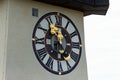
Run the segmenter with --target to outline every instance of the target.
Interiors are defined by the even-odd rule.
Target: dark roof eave
[[[63,7],[75,10],[82,11],[84,14],[84,16],[92,14],[103,15],[105,15],[108,9],[109,5],[109,0],[106,1],[108,1],[107,4],[97,5],[86,4],[78,1],[79,0],[63,0],[65,1],[61,0],[54,1],[50,0],[34,0],[36,1],[43,2],[54,5]]]

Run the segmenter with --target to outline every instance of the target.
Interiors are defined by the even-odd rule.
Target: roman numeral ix
[[[37,38],[36,39],[36,44],[44,44],[44,38],[39,38],[41,39]]]

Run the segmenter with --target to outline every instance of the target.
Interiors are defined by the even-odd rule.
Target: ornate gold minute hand
[[[70,58],[70,54],[69,53],[67,57],[64,57],[65,60],[70,60],[71,56]]]
[[[59,50],[59,53],[63,55],[65,60],[70,60],[71,58],[69,53],[66,54],[64,49],[63,48]],[[64,38],[62,33],[60,29],[59,29],[57,37],[60,45],[62,48],[62,39]]]
[[[62,45],[63,44],[58,43],[58,50],[59,48],[58,52],[61,54],[64,54],[64,49]]]
[[[58,43],[59,45],[58,44],[59,51],[58,49],[60,55],[61,54],[64,58],[64,60],[70,60],[71,56],[70,58],[70,53],[65,52],[64,48],[63,48],[62,44]]]

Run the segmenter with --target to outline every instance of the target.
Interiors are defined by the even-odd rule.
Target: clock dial
[[[55,12],[51,12],[42,16],[38,21],[35,26],[34,31],[33,29],[32,41],[34,52],[38,60],[43,67],[50,72],[56,74],[61,75],[66,74],[72,71],[77,65],[79,61],[80,60],[82,47],[80,35],[78,31],[78,30],[75,25],[68,17],[61,13]]]

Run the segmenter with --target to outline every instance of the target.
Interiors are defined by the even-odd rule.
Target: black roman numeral
[[[47,54],[45,48],[43,48],[38,50],[37,51],[39,56],[41,60],[43,60]]]
[[[66,61],[68,71],[71,67],[69,63],[68,62],[68,61]]]
[[[50,16],[46,18],[47,21],[49,25],[52,23],[53,23]]]
[[[38,27],[38,29],[39,29],[43,30],[45,34],[47,31],[48,30],[42,27],[41,26],[40,24]]]
[[[65,27],[66,30],[70,22],[68,21]]]
[[[72,42],[72,48],[75,48],[79,49],[79,42]]]
[[[74,31],[74,32],[70,34],[70,36],[71,38],[75,36],[76,35],[77,35],[76,31]]]
[[[72,51],[71,56],[72,59],[76,62],[78,58],[78,54],[76,54],[76,53]]]
[[[62,65],[60,61],[56,62],[58,63],[58,71],[61,71],[59,72],[63,71]]]
[[[56,25],[62,26],[62,17],[60,16],[55,15],[57,16],[55,16],[56,20]]]
[[[46,64],[50,69],[53,69],[53,61],[54,61],[50,56]]]
[[[44,44],[44,38],[39,38],[41,39],[37,38],[36,39],[36,44]]]

